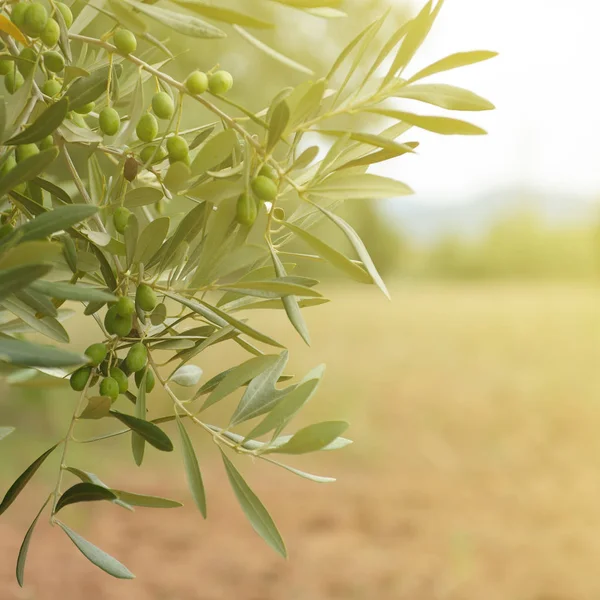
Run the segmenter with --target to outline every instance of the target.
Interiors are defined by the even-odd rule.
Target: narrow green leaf
[[[77,204],[79,205],[62,206],[50,211],[45,212],[20,227],[16,231],[22,233],[21,242],[39,240],[49,236],[59,231],[65,230],[80,222],[85,220],[97,213],[98,208],[91,205]],[[42,156],[43,152],[19,163],[11,173],[27,161],[38,156]]]
[[[134,263],[148,264],[162,246],[169,230],[170,220],[168,217],[161,217],[149,223],[141,233],[138,241],[134,258]]]
[[[314,72],[308,67],[294,60],[269,46],[238,25],[232,25],[239,35],[256,48],[280,63],[286,66],[310,76],[314,75]]]
[[[410,99],[426,103],[450,110],[461,111],[482,111],[491,110],[495,108],[493,104],[484,98],[466,89],[450,85],[442,84],[423,84],[417,85],[403,86],[392,95],[401,98]]]
[[[398,154],[409,152],[413,153],[413,148],[405,144],[397,142],[387,137],[374,134],[358,132],[348,132],[336,130],[319,130],[319,133],[327,135],[333,135],[339,138],[343,138],[347,134],[349,139],[358,142],[390,151],[396,152]],[[343,144],[341,149],[343,151]],[[340,152],[337,153],[339,156]]]
[[[91,102],[95,101],[106,91],[107,87],[109,72],[109,64],[93,71],[87,76],[81,77],[75,80],[65,93],[65,97],[69,100],[69,110],[76,110]],[[112,78],[115,80],[119,78],[122,72],[122,67],[119,63],[112,66]]]
[[[133,263],[136,252],[139,233],[139,223],[135,214],[131,214],[128,219],[124,235],[125,239],[126,257],[126,268],[130,269]]]
[[[497,56],[498,52],[486,51],[471,51],[467,52],[462,52],[453,54],[438,61],[421,70],[407,80],[407,85],[413,82],[438,73],[488,60]]]
[[[6,298],[13,293],[26,287],[36,280],[49,273],[52,268],[50,265],[36,264],[31,265],[27,265],[4,270],[0,270],[0,301]]]
[[[136,418],[143,421],[147,421],[146,394],[147,369],[151,367],[147,367],[138,386],[138,393],[135,405],[135,414]],[[145,438],[133,430],[131,440],[133,457],[135,462],[138,466],[141,466],[144,457],[145,449]]]
[[[193,176],[202,175],[207,171],[216,167],[225,161],[232,153],[238,144],[237,134],[231,129],[225,129],[207,140],[201,148],[193,161],[191,165],[191,171]]]
[[[239,502],[243,510],[256,532],[277,552],[283,557],[287,558],[287,553],[284,542],[276,526],[267,510],[258,498],[250,488],[230,460],[221,452],[223,461],[230,483]]]
[[[182,450],[188,483],[192,496],[203,517],[206,519],[207,515],[206,498],[204,486],[196,454],[191,441],[185,427],[178,415],[177,420],[177,424],[181,439],[182,446]]]
[[[16,366],[49,368],[75,366],[87,363],[88,359],[85,355],[64,350],[56,347],[32,343],[27,341],[12,339],[0,339],[0,361],[8,362]]]
[[[38,319],[36,311],[24,303],[14,297],[10,298],[6,298],[2,301],[2,305],[30,327],[34,330],[46,336],[59,342],[67,343],[70,341],[68,333],[58,319],[46,316]]]
[[[97,420],[105,417],[109,415],[112,403],[111,399],[106,396],[94,396],[89,398],[86,407],[79,416],[80,419],[93,420]]]
[[[174,3],[207,18],[241,26],[262,29],[268,29],[274,27],[273,23],[258,19],[253,16],[247,15],[231,9],[215,6],[201,0],[173,0]]]
[[[220,374],[216,377],[223,376],[215,383],[214,388],[202,406],[201,410],[204,410],[223,399],[243,385],[246,384],[266,370],[273,366],[279,359],[279,355],[265,355],[252,358],[247,361]],[[198,392],[196,397],[208,392],[204,391],[209,388],[217,378],[213,378],[202,387]]]
[[[282,100],[274,107],[270,118],[268,136],[266,148],[269,153],[280,140],[287,126],[290,119],[290,110],[289,106],[285,100]]]
[[[265,413],[282,397],[284,392],[276,389],[275,386],[288,361],[289,354],[287,349],[278,356],[277,360],[269,364],[260,374],[253,378],[247,388],[230,420],[230,426],[234,426],[244,421],[248,420]]]
[[[29,528],[25,536],[20,548],[17,560],[16,571],[16,576],[19,586],[23,588],[24,582],[24,573],[26,560],[32,536],[36,525],[39,519],[50,499],[49,495]]]
[[[303,151],[294,162],[290,170],[291,171],[304,169],[310,165],[315,159],[319,153],[319,146],[310,146]]]
[[[71,198],[66,191],[57,185],[47,180],[40,177],[36,177],[31,181],[36,185],[47,191],[56,198],[60,201],[66,204],[71,204],[73,203]]]
[[[368,109],[366,112],[377,114],[402,121],[425,130],[444,135],[485,135],[487,132],[483,129],[473,124],[461,120],[439,116],[425,116],[392,109]]]
[[[155,6],[133,0],[124,0],[129,4],[147,16],[161,24],[174,30],[178,33],[192,37],[213,39],[226,37],[226,34],[215,26],[211,25],[200,19]]]
[[[124,206],[128,208],[136,208],[144,206],[156,204],[163,196],[163,192],[157,188],[147,186],[145,187],[139,187],[131,190],[125,194],[123,202]]]
[[[32,180],[42,173],[56,158],[59,152],[58,148],[54,147],[44,150],[21,161],[0,179],[0,197],[10,192],[20,184]]]
[[[115,302],[119,299],[114,295],[104,290],[92,287],[78,283],[77,285],[64,283],[39,280],[32,283],[29,287],[38,292],[54,298],[90,302]]]
[[[353,279],[361,283],[369,284],[373,284],[373,279],[364,269],[336,250],[312,234],[289,222],[283,222],[283,225],[295,233],[301,239],[313,248],[317,254],[348,275]]]
[[[276,279],[268,281],[252,281],[242,282],[235,284],[230,284],[220,287],[221,290],[233,292],[246,295],[264,298],[277,298],[292,295],[304,297],[322,297],[321,293],[306,286],[284,281],[279,281]]]
[[[63,97],[62,99],[46,108],[34,122],[23,131],[5,142],[6,145],[16,145],[34,143],[38,142],[55,131],[62,123],[69,109],[69,101],[67,97]]]
[[[98,567],[114,577],[122,579],[132,579],[136,577],[121,563],[103,551],[86,540],[81,536],[69,528],[64,523],[57,521],[58,524],[76,546],[88,560]]]
[[[323,449],[331,443],[348,428],[348,424],[340,421],[331,421],[311,425],[300,430],[286,443],[273,449],[267,450],[266,453],[273,452],[287,454],[303,454],[318,451]]]
[[[85,483],[92,483],[110,490],[116,495],[120,492],[116,490],[113,490],[98,478],[95,474],[81,470],[71,466],[65,468]],[[134,511],[133,507],[129,504],[117,497],[111,502],[130,511]]]
[[[61,496],[56,504],[55,513],[56,513],[66,506],[77,503],[106,500],[112,500],[116,499],[116,495],[110,490],[104,487],[88,482],[83,482],[74,485],[65,491]]]
[[[137,494],[120,490],[112,489],[111,491],[116,495],[117,499],[128,505],[149,508],[177,508],[183,506],[180,502],[177,501],[155,496]]]
[[[0,426],[0,440],[2,440],[15,431],[15,428],[13,427]]]
[[[56,444],[46,451],[39,457],[19,476],[6,493],[0,505],[0,516],[4,513],[15,500],[46,459],[56,448],[59,444]]]
[[[363,264],[375,283],[389,300],[390,296],[386,286],[378,272],[364,244],[354,229],[340,217],[334,213],[316,204],[314,204],[318,209],[341,229],[357,253]]]
[[[169,452],[173,450],[173,446],[171,441],[167,435],[158,427],[152,423],[111,409],[110,414],[121,421],[125,425],[135,432],[142,436],[146,441],[159,450]]]
[[[334,200],[375,199],[384,199],[413,194],[412,189],[405,184],[396,180],[372,174],[350,174],[342,173],[335,173],[319,183],[307,189],[308,193]]]
[[[419,142],[408,142],[401,145],[403,149],[395,150],[381,150],[364,155],[362,157],[354,159],[340,166],[339,169],[346,169],[379,163],[405,154],[411,152],[419,146]]]

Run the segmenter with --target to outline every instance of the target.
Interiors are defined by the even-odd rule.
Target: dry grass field
[[[110,504],[65,509],[64,520],[126,564],[138,577],[129,583],[110,579],[85,560],[60,531],[40,522],[32,543],[24,591],[14,583],[14,563],[19,544],[57,469],[50,461],[15,505],[0,520],[0,599],[5,600],[223,600],[590,600],[600,598],[600,289],[592,286],[505,284],[395,286],[392,304],[370,290],[331,290],[335,302],[307,313],[314,344],[311,351],[294,342],[293,372],[300,374],[322,361],[328,364],[326,379],[304,418],[343,418],[349,420],[355,444],[341,454],[324,454],[293,462],[315,472],[339,477],[336,484],[317,485],[265,464],[235,461],[277,521],[289,547],[290,559],[284,563],[262,543],[244,519],[225,480],[214,446],[197,441],[208,492],[209,520],[204,522],[188,497],[179,457],[150,453],[141,471],[134,467],[124,438],[114,451],[109,443],[72,453],[73,464],[93,470],[111,485],[184,499],[186,507],[162,512],[139,509],[134,515]],[[73,405],[72,393],[59,391],[49,398],[27,399],[27,427],[45,437],[53,436],[63,407]],[[18,466],[0,469],[0,494],[48,441],[35,440],[27,449],[15,434],[2,443],[2,461],[18,451]],[[215,373],[230,349],[224,346],[212,349],[202,363],[208,377]],[[272,333],[293,340],[283,316],[267,326]],[[15,401],[2,389],[3,404]]]

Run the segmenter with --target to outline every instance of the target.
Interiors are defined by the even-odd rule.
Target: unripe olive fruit
[[[243,225],[249,226],[253,225],[257,217],[258,212],[256,202],[250,194],[246,193],[242,193],[238,198],[236,210],[236,217],[238,222]]]
[[[277,172],[274,167],[270,166],[271,165],[264,164],[259,171],[258,175],[267,177],[273,181],[278,182],[279,178]]]
[[[167,148],[169,159],[171,163],[179,161],[186,161],[189,156],[189,147],[187,141],[182,136],[177,135],[167,138]]]
[[[198,95],[202,94],[207,90],[209,85],[208,77],[205,72],[199,71],[194,71],[189,74],[185,82],[185,86],[190,93],[194,95]]]
[[[105,377],[100,383],[99,390],[101,395],[109,397],[113,401],[117,399],[119,394],[119,384],[114,378],[110,377]]]
[[[72,374],[70,378],[70,385],[73,390],[80,392],[84,390],[91,374],[91,367],[81,367]]]
[[[147,163],[151,159],[154,164],[161,162],[167,157],[167,152],[164,147],[160,146],[157,150],[155,145],[149,145],[144,147],[140,153],[140,157],[143,163]]]
[[[42,86],[42,92],[46,95],[50,97],[54,97],[58,95],[62,90],[62,86],[60,82],[55,79],[47,79]]]
[[[17,68],[20,73],[26,78],[34,69],[37,58],[36,52],[32,48],[26,47],[20,52],[19,57],[20,60],[17,61]]]
[[[0,169],[0,176],[4,177],[7,173],[11,171],[16,165],[16,160],[14,155],[10,154],[7,158],[2,165]]]
[[[90,363],[94,366],[98,366],[107,357],[108,350],[105,344],[101,343],[97,343],[89,346],[85,351],[86,356],[90,359]]]
[[[145,388],[147,393],[150,393],[154,389],[155,385],[155,377],[154,373],[152,369],[148,368],[146,372],[146,381]],[[141,371],[136,372],[134,376],[136,384],[139,390],[144,373],[144,370],[139,370]]]
[[[57,73],[63,70],[65,66],[65,61],[63,56],[60,52],[54,51],[46,51],[43,55],[44,64],[46,69],[52,72]]]
[[[263,175],[259,175],[252,180],[251,184],[252,190],[258,199],[266,201],[272,201],[276,198],[278,189],[276,183],[271,179]]]
[[[48,20],[44,29],[40,35],[41,42],[48,47],[52,47],[56,45],[60,37],[60,27],[57,21],[51,18]]]
[[[73,22],[73,15],[71,10],[68,6],[61,2],[55,2],[55,7],[58,9],[62,16],[66,26],[69,29]]]
[[[119,316],[124,317],[131,315],[135,312],[135,306],[134,302],[130,297],[126,296],[120,297],[115,306],[116,307],[116,311]]]
[[[219,95],[223,95],[231,89],[233,85],[233,77],[229,72],[221,70],[216,72],[209,77],[208,83],[209,89],[212,94]]]
[[[138,286],[136,292],[136,304],[143,310],[147,312],[151,312],[155,308],[157,303],[157,299],[156,295],[154,291],[149,285],[143,283]]]
[[[110,370],[110,377],[116,381],[119,389],[119,393],[123,394],[128,391],[128,378],[126,374],[118,367],[112,367]]]
[[[140,118],[136,127],[136,134],[141,141],[150,142],[154,140],[158,133],[158,123],[154,115],[147,113]]]
[[[132,214],[130,210],[125,207],[121,206],[115,210],[113,217],[113,221],[116,231],[121,234],[124,234],[129,218]]]
[[[90,113],[93,110],[95,106],[95,102],[92,101],[85,104],[73,110],[77,113],[83,115]]]
[[[15,153],[16,153],[16,159],[17,163],[22,161],[31,156],[35,155],[39,153],[39,149],[35,143],[31,143],[29,144],[24,144],[17,146]]]
[[[13,70],[14,65],[14,61],[10,60],[0,60],[0,75],[5,75],[11,71],[12,70]]]
[[[128,335],[132,328],[133,324],[133,319],[132,315],[126,316],[120,316],[117,312],[116,306],[112,305],[108,310],[105,316],[104,325],[108,333],[112,335],[116,335],[120,337],[124,337]]]
[[[11,95],[15,93],[24,83],[24,79],[20,72],[16,71],[11,71],[5,75],[4,80],[4,84],[7,91]]]
[[[112,136],[118,132],[120,128],[120,117],[118,112],[113,107],[105,107],[99,114],[99,125],[100,129],[105,135]]]
[[[24,16],[29,6],[26,2],[19,2],[13,6],[10,17],[11,21],[20,29],[22,28],[24,21]]]
[[[40,150],[45,150],[53,146],[54,146],[54,140],[52,135],[51,134],[43,138],[39,143],[38,141],[38,146]]]
[[[140,341],[132,346],[129,350],[125,360],[125,363],[129,372],[135,373],[141,370],[146,366],[147,360],[147,349]]]
[[[137,46],[137,41],[135,35],[131,31],[124,29],[118,29],[115,33],[113,37],[113,42],[116,47],[120,52],[124,54],[128,54],[132,53],[136,50]]]
[[[152,109],[156,116],[160,119],[168,120],[172,117],[175,109],[173,99],[165,92],[158,92],[152,96]]]
[[[45,6],[40,3],[33,3],[28,5],[27,9],[24,13],[22,26],[21,27],[22,31],[31,37],[38,37],[44,30],[48,21],[48,13]]]

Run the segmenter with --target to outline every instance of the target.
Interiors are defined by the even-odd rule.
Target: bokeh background
[[[128,513],[114,506],[72,507],[68,522],[131,568],[139,577],[130,583],[111,580],[82,558],[61,533],[43,525],[37,529],[29,556],[26,589],[14,584],[14,560],[24,534],[55,471],[49,462],[16,506],[0,520],[0,598],[11,600],[53,599],[216,600],[234,597],[246,600],[482,600],[592,600],[600,596],[597,562],[600,552],[600,216],[600,119],[596,65],[600,44],[596,31],[600,9],[594,0],[448,0],[432,33],[415,60],[413,70],[454,52],[475,49],[499,50],[495,60],[438,76],[436,80],[469,88],[496,103],[496,112],[475,114],[472,120],[490,131],[486,138],[443,138],[419,132],[420,153],[378,165],[375,172],[402,179],[417,191],[413,197],[355,204],[346,214],[365,240],[392,291],[392,303],[372,289],[339,282],[329,270],[321,272],[333,302],[306,312],[314,343],[309,350],[300,344],[283,316],[257,317],[265,328],[291,345],[291,370],[300,373],[323,361],[328,364],[325,380],[303,419],[340,418],[350,421],[353,445],[342,453],[317,455],[293,464],[339,478],[336,484],[317,485],[263,464],[239,464],[244,474],[270,510],[288,544],[290,559],[284,563],[264,545],[246,522],[225,479],[216,449],[199,435],[196,442],[208,492],[209,518],[205,523],[191,505],[179,457],[150,452],[142,470],[132,465],[127,438],[75,450],[71,464],[93,471],[112,486],[184,499],[186,507],[173,511]],[[345,43],[369,20],[392,8],[382,35],[388,34],[423,4],[396,0],[347,0],[348,19],[321,21],[261,0],[239,0],[238,6],[270,11],[280,27],[264,39],[323,74]],[[1,442],[0,487],[3,491],[31,460],[62,434],[75,397],[65,386],[42,393],[26,386],[0,387],[0,422],[16,426],[20,432]],[[181,47],[181,73],[219,63],[236,75],[235,98],[258,110],[283,86],[301,82],[304,76],[284,67],[233,36],[227,41]],[[201,356],[206,379],[232,363],[231,349],[217,345]],[[73,342],[83,348],[93,340],[93,332],[82,330]],[[191,126],[208,117],[190,110],[186,117]]]

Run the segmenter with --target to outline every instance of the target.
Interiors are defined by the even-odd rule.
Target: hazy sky
[[[451,53],[474,49],[497,50],[501,55],[487,62],[434,76],[426,82],[450,83],[468,88],[495,103],[497,111],[474,113],[454,113],[483,127],[490,133],[484,137],[442,137],[424,132],[416,136],[423,142],[418,156],[391,161],[375,171],[407,181],[423,200],[446,198],[450,201],[459,201],[466,196],[492,188],[520,186],[563,191],[573,191],[600,195],[600,0],[447,0],[430,37],[419,53],[409,73]],[[422,114],[444,113],[424,104],[413,105]]]

